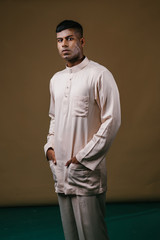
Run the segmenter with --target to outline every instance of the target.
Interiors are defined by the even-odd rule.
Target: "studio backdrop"
[[[159,47],[160,38],[159,31],[160,16],[159,11],[159,1],[141,0],[121,1],[97,0],[79,1],[29,0],[1,0],[0,5],[0,23],[1,27],[0,50],[1,54],[0,105],[0,206],[31,205],[50,204],[57,203],[57,198],[54,192],[54,184],[48,163],[45,158],[43,148],[49,128],[49,119],[48,115],[49,105],[49,82],[54,73],[64,68],[65,64],[57,53],[55,29],[57,24],[64,19],[72,19],[81,23],[84,28],[84,35],[86,39],[85,54],[88,58],[105,66],[112,72],[117,83],[120,92],[122,113],[122,125],[112,146],[106,157],[108,177],[108,184],[107,201],[113,202],[122,201],[151,201],[160,200],[160,169],[159,124],[160,120],[159,93],[160,86]]]

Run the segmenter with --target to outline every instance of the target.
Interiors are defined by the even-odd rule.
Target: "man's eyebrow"
[[[64,38],[66,38],[74,36],[75,35],[67,35],[69,36],[65,36]],[[56,38],[59,39],[63,39],[63,37],[59,37]]]

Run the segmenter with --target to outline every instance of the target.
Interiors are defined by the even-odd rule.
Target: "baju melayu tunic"
[[[50,121],[49,133],[47,137],[47,142],[44,148],[46,153],[49,148],[54,148],[57,165],[54,165],[52,161],[49,161],[55,184],[55,192],[67,195],[93,195],[102,193],[107,190],[106,154],[120,126],[121,119],[120,108],[120,102],[118,89],[115,81],[109,70],[103,66],[95,62],[90,60],[86,57],[80,64],[72,67],[67,67],[63,70],[57,73],[51,78],[50,85],[50,107],[49,111]],[[80,164],[72,164],[67,168],[64,164],[73,157],[76,157]]]

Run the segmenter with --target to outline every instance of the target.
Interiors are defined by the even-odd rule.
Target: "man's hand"
[[[77,157],[75,157],[71,158],[68,162],[67,160],[67,163],[64,165],[67,166],[67,169],[71,163],[76,164],[80,164],[80,162],[75,158]]]
[[[54,164],[56,165],[57,164],[55,156],[55,153],[53,149],[49,148],[47,152],[47,159],[53,161]]]

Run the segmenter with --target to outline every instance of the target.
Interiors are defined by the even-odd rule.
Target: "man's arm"
[[[119,94],[117,86],[114,79],[112,75],[109,71],[108,72],[107,70],[102,73],[97,82],[97,84],[95,88],[95,99],[97,102],[101,111],[101,125],[98,131],[94,134],[92,138],[83,149],[80,150],[75,156],[78,161],[79,162],[88,168],[92,170],[94,170],[104,157],[112,142],[120,126],[121,121],[120,104]]]
[[[57,164],[55,156],[55,153],[53,149],[51,148],[50,147],[47,151],[46,156],[48,161],[54,161],[52,162],[56,165]]]
[[[47,142],[44,147],[44,149],[47,160],[53,160],[54,164],[56,164],[56,160],[54,150],[54,134],[55,122],[54,105],[54,98],[51,87],[51,80],[50,82],[50,102],[49,115],[51,119],[50,120],[49,132],[47,136]]]
[[[69,166],[71,163],[76,164],[80,164],[80,162],[75,158],[77,157],[74,157],[72,158],[66,162],[65,166],[68,167],[69,167]]]

